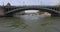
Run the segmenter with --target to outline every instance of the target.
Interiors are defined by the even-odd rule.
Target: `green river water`
[[[0,20],[0,32],[60,32],[60,17],[51,17],[39,16],[33,16],[23,15],[17,18],[13,17],[1,17]]]

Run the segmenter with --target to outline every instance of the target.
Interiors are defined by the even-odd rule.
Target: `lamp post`
[[[25,2],[23,0],[23,5],[25,5]]]
[[[4,3],[3,1],[3,5],[4,7]]]

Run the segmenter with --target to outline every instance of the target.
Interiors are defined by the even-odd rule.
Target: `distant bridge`
[[[37,10],[50,13],[52,16],[60,16],[60,13],[57,11],[53,9],[46,8],[40,7],[22,7],[16,8],[16,6],[14,10],[14,8],[11,10],[5,12],[6,15],[10,16],[14,14],[14,13],[21,12],[27,10]]]

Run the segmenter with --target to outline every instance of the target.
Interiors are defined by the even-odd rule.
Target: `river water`
[[[1,17],[0,20],[0,32],[60,32],[60,17],[53,17],[40,15],[21,15],[21,16],[17,18],[13,17]]]

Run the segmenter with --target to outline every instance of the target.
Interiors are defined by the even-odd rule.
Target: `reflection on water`
[[[44,18],[46,16],[40,15],[24,15],[19,17],[22,18],[25,20],[35,20],[36,18],[36,20],[40,18]]]
[[[48,17],[41,15],[32,15],[34,16],[30,15],[21,15],[20,18],[5,17],[1,18],[0,19],[0,32],[60,32],[60,24],[59,26],[60,22],[60,17]]]

